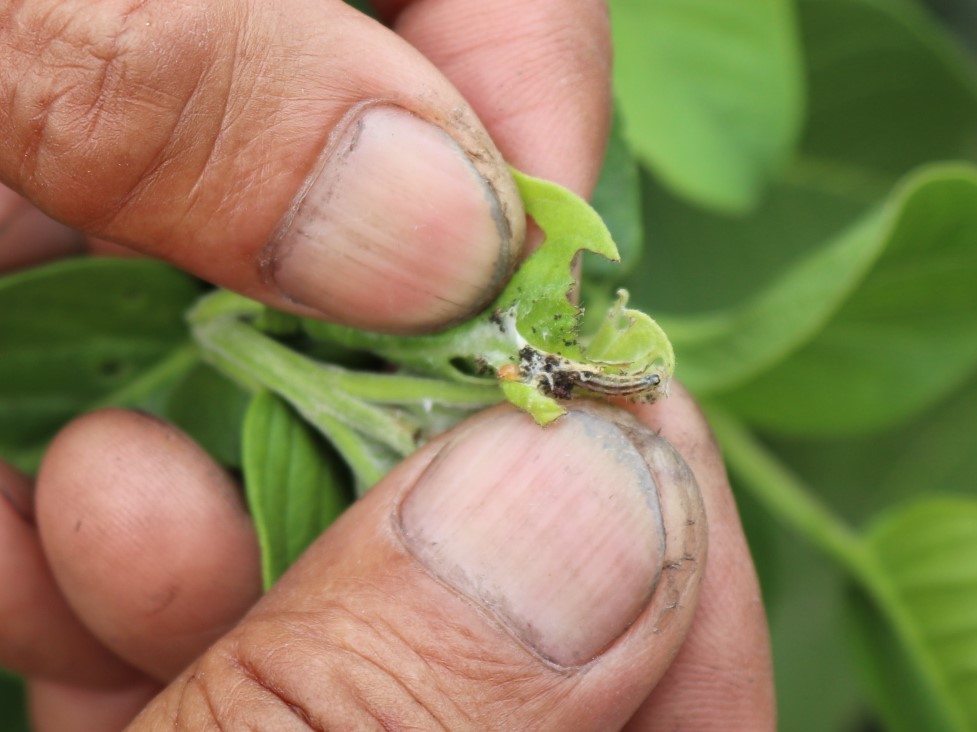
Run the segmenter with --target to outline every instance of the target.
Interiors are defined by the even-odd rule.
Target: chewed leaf
[[[510,403],[532,415],[537,423],[544,426],[566,413],[566,409],[559,404],[556,400],[542,393],[535,385],[519,381],[503,381],[501,383],[502,392]]]
[[[662,328],[648,315],[640,311],[626,308],[628,297],[627,290],[618,290],[617,299],[599,328],[587,345],[586,356],[588,360],[624,370],[643,364],[658,369],[662,375],[670,377],[674,369],[675,358],[671,343]]]
[[[523,338],[536,348],[579,358],[578,331],[581,310],[570,302],[569,297],[577,282],[573,274],[573,262],[578,252],[585,250],[601,255],[612,261],[619,261],[617,249],[606,226],[594,209],[572,192],[556,184],[512,171],[527,212],[545,234],[544,244],[524,262],[498,300],[493,309],[516,308],[516,325]]]
[[[523,263],[498,298],[481,315],[455,328],[429,336],[402,337],[369,333],[322,323],[305,327],[310,336],[379,355],[406,370],[463,381],[488,381],[485,376],[497,376],[505,397],[545,426],[565,412],[556,400],[570,398],[579,392],[650,400],[665,394],[674,365],[673,349],[661,328],[645,314],[625,308],[627,294],[622,294],[589,347],[579,341],[582,310],[571,302],[570,296],[578,284],[574,274],[574,261],[580,251],[589,251],[617,262],[617,248],[599,215],[583,199],[556,184],[512,171],[527,212],[546,236],[542,246]]]

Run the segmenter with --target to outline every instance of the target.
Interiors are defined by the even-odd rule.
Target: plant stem
[[[706,410],[709,421],[723,450],[731,471],[743,479],[742,485],[770,512],[832,557],[866,593],[929,683],[931,693],[940,700],[940,707],[953,716],[955,705],[941,681],[941,675],[913,618],[870,543],[814,498],[813,492],[770,453],[738,420],[711,404]]]
[[[232,317],[219,317],[214,319],[194,322],[193,333],[200,343],[205,357],[233,378],[244,377],[280,395],[340,447],[349,441],[335,430],[338,422],[383,445],[402,458],[409,454],[416,448],[414,435],[418,428],[407,416],[369,404],[335,387],[331,373],[319,364],[297,353]]]
[[[745,486],[768,510],[815,544],[845,567],[852,567],[864,561],[864,549],[861,541],[851,528],[819,502],[800,480],[762,446],[759,442],[740,422],[717,407],[709,405],[706,411],[711,426],[722,448],[731,471],[745,478]]]
[[[257,329],[248,321],[267,312],[262,305],[227,291],[216,291],[200,300],[187,317],[204,358],[251,393],[265,388],[281,396],[334,444],[356,476],[357,490],[361,493],[375,483],[397,462],[415,450],[428,420],[418,419],[398,407],[420,407],[425,410],[438,406],[473,409],[497,403],[504,398],[495,383],[490,381],[458,383],[432,378],[354,371],[313,360],[294,351]],[[341,334],[349,330],[321,324],[320,329],[337,329]],[[371,334],[360,334],[365,338],[384,338]]]
[[[363,438],[360,434],[350,429],[339,421],[324,413],[319,415],[316,426],[330,441],[346,462],[355,478],[355,489],[358,496],[362,495],[382,478],[404,456],[399,456],[381,445]]]
[[[435,404],[476,408],[495,405],[505,398],[496,383],[477,384],[460,382],[450,382],[438,379],[402,375],[348,370],[322,363],[322,368],[333,373],[336,385],[352,395],[370,402],[411,405]]]

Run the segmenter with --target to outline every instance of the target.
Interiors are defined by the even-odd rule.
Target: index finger
[[[561,184],[587,198],[597,180],[609,129],[611,102],[611,43],[608,10],[605,0],[495,0],[483,4],[462,0],[377,0],[374,4],[393,24],[394,29],[435,63],[442,73],[458,88],[478,114],[506,159],[518,169]]]
[[[205,279],[281,309],[373,330],[406,332],[439,328],[483,308],[502,286],[522,247],[525,219],[518,193],[503,159],[466,101],[433,65],[400,37],[338,0],[184,2],[177,6],[116,0],[94,3],[39,0],[29,3],[0,3],[0,177],[52,216],[76,228],[170,261]]]

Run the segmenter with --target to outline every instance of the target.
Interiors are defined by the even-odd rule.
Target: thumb
[[[191,728],[334,729],[390,728],[608,730],[623,726],[673,660],[691,620],[705,557],[706,527],[698,490],[689,470],[670,446],[629,416],[604,405],[590,405],[541,430],[524,414],[500,407],[465,424],[405,462],[332,527],[232,633],[222,639],[163,692],[136,720],[131,729]]]
[[[280,308],[372,329],[404,331],[432,328],[463,317],[491,300],[521,248],[525,225],[521,203],[505,164],[475,115],[451,84],[418,52],[392,32],[338,0],[310,0],[153,3],[40,1],[0,4],[0,107],[0,178],[54,217],[76,228],[168,260],[204,278]]]

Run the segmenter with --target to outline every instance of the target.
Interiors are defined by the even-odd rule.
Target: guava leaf
[[[671,188],[702,206],[742,212],[756,202],[766,180],[789,156],[800,127],[804,94],[792,2],[787,0],[613,0],[611,10],[615,52],[614,83],[624,122],[625,135],[637,154]]]
[[[242,441],[243,467],[247,498],[257,531],[261,551],[264,588],[270,587],[320,533],[325,530],[350,502],[352,497],[344,479],[342,465],[335,453],[283,400],[269,392],[261,391],[252,399],[244,421]]]
[[[545,395],[534,385],[516,381],[510,382],[502,381],[501,386],[502,392],[508,401],[515,406],[533,415],[537,422],[542,425],[548,424],[564,414],[566,410],[555,400]]]
[[[867,546],[884,583],[889,588],[890,616],[894,613],[901,619],[901,636],[897,642],[869,607],[863,606],[858,614],[866,670],[889,730],[943,730],[963,732],[977,728],[977,676],[974,665],[974,653],[977,648],[977,501],[968,498],[925,498],[888,514],[876,522],[866,535]]]
[[[670,374],[674,371],[675,359],[671,343],[662,328],[649,316],[643,312],[626,307],[629,295],[625,290],[619,290],[617,299],[608,311],[600,326],[587,342],[586,359],[595,363],[617,365],[621,368],[635,364],[657,365],[663,374]]]
[[[546,236],[544,244],[519,267],[505,289],[490,309],[503,312],[515,307],[515,325],[520,334],[535,348],[575,358],[580,358],[579,330],[580,308],[572,304],[569,299],[577,281],[573,273],[574,258],[581,251],[590,251],[612,261],[619,261],[618,251],[606,226],[594,209],[570,191],[554,183],[512,171],[527,212]]]
[[[498,298],[479,316],[461,325],[433,335],[404,337],[373,333],[322,323],[309,322],[307,328],[310,335],[380,354],[397,364],[441,376],[465,376],[455,364],[466,360],[495,368],[516,361],[522,343],[512,331],[512,324],[521,338],[537,348],[575,358],[580,356],[579,325],[581,309],[570,302],[570,296],[577,283],[573,273],[574,258],[581,251],[589,251],[614,261],[618,259],[617,250],[604,223],[585,201],[561,186],[512,171],[527,211],[546,236],[543,245],[522,263]]]

